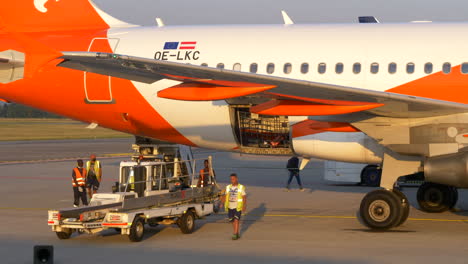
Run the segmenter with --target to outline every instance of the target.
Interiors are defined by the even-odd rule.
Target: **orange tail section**
[[[89,0],[6,0],[2,2],[0,10],[0,30],[10,32],[35,32],[58,31],[65,31],[87,29],[105,29],[109,28],[111,23],[121,24],[125,23],[111,17],[99,9]]]

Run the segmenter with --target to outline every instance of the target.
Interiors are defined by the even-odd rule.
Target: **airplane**
[[[425,182],[418,190],[418,204],[424,211],[443,212],[454,206],[458,199],[457,188],[468,188],[468,151],[468,111],[466,86],[468,82],[468,59],[466,49],[468,23],[407,23],[397,24],[375,23],[298,25],[285,15],[285,25],[171,26],[160,23],[151,28],[129,24],[112,17],[87,0],[16,0],[3,3],[0,13],[0,97],[3,101],[23,104],[92,124],[132,134],[185,145],[233,152],[267,155],[297,155],[305,159],[316,158],[327,160],[378,165],[382,168],[380,189],[369,192],[362,200],[359,213],[362,223],[370,229],[387,230],[402,225],[408,217],[410,208],[406,196],[395,187],[396,180],[403,175],[424,173]]]

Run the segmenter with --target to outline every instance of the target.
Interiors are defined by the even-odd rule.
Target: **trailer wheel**
[[[129,237],[130,241],[135,242],[139,242],[143,239],[144,233],[144,219],[141,217],[136,217],[131,226],[130,231]]]
[[[72,233],[73,233],[71,229],[62,229],[62,231],[60,232],[56,232],[57,237],[61,240],[69,239],[71,237]]]
[[[183,234],[192,234],[195,228],[195,217],[192,211],[189,210],[179,218],[178,223],[179,226]]]
[[[213,204],[213,212],[216,214],[218,214],[220,210],[221,205],[221,201],[218,199],[214,201]]]

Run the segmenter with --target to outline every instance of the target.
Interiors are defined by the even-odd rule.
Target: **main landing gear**
[[[439,213],[444,212],[453,208],[456,204],[458,200],[458,192],[457,188],[445,185],[427,182],[424,182],[419,188],[417,194],[417,200],[421,210],[426,212],[435,213]]]
[[[409,204],[407,198],[403,193],[396,189],[390,191],[388,190],[382,189],[373,191],[367,194],[363,199],[360,206],[359,216],[364,225],[376,231],[384,231],[394,227],[397,227],[401,225],[407,220],[409,213]]]
[[[361,174],[361,184],[368,186],[376,187],[380,186],[381,177],[382,173],[382,169],[375,165],[368,165],[362,169]]]

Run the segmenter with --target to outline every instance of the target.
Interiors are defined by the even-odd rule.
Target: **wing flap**
[[[244,86],[228,87],[230,86],[218,86],[204,83],[191,82],[187,83],[183,83],[163,90],[158,92],[158,96],[162,98],[177,100],[194,101],[205,101],[224,100],[244,96],[261,92],[274,88],[274,86],[261,86],[254,84],[246,87]]]

